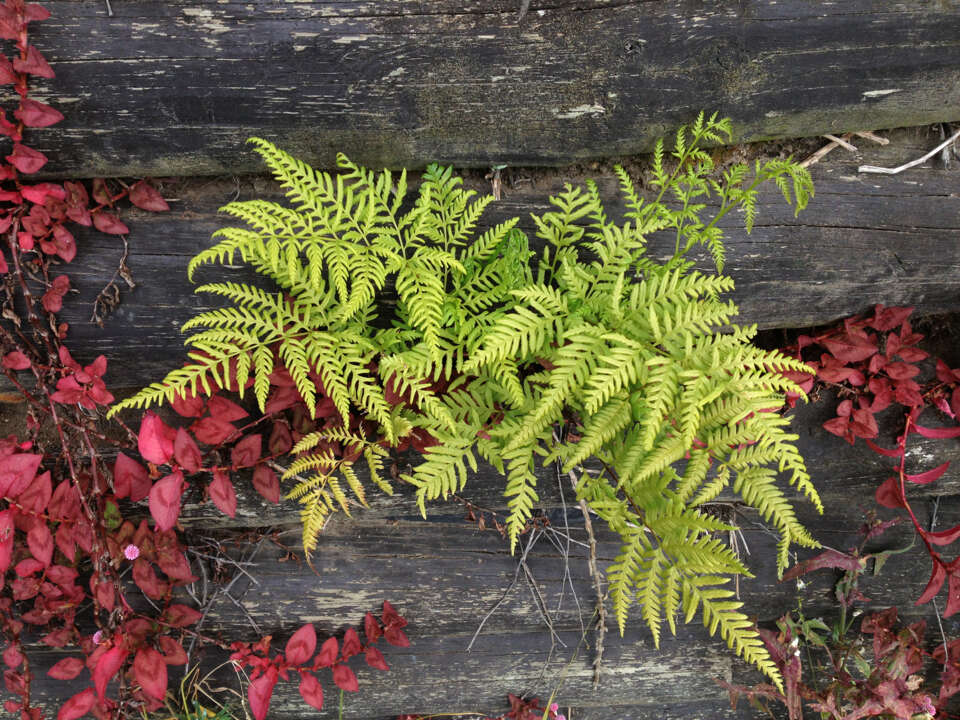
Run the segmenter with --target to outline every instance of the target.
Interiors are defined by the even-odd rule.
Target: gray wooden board
[[[131,175],[188,175],[245,172],[257,169],[242,143],[251,134],[272,138],[310,160],[330,167],[338,150],[374,164],[419,165],[438,159],[466,166],[551,164],[648,150],[658,135],[690,120],[701,107],[734,117],[738,141],[960,120],[960,18],[955,0],[936,3],[914,0],[878,5],[870,0],[828,4],[799,0],[557,0],[533,2],[524,20],[518,21],[519,0],[365,0],[277,2],[127,0],[114,4],[112,17],[101,0],[47,2],[53,18],[33,28],[31,38],[52,63],[58,78],[38,83],[38,96],[62,108],[68,119],[37,137],[35,144],[52,158],[50,170],[76,177]]]
[[[960,300],[960,161],[948,169],[933,164],[895,176],[857,175],[856,168],[860,161],[892,166],[921,155],[939,142],[939,132],[921,128],[890,133],[894,141],[884,149],[860,139],[861,157],[837,150],[812,168],[817,194],[798,219],[772,186],[761,193],[759,218],[751,236],[742,231],[742,216],[726,216],[721,222],[727,233],[727,271],[738,285],[732,297],[741,305],[740,323],[757,323],[763,328],[799,327],[820,324],[869,309],[873,303],[916,305],[918,314],[956,309]],[[91,232],[80,232],[78,258],[65,269],[79,293],[67,296],[62,317],[72,324],[69,343],[77,358],[86,362],[102,352],[110,359],[107,381],[113,388],[136,387],[158,380],[186,358],[178,328],[197,312],[218,306],[215,297],[195,295],[185,275],[188,259],[211,244],[210,234],[231,222],[215,210],[232,199],[278,198],[275,184],[259,177],[218,181],[178,181],[163,185],[173,211],[157,215],[131,210],[123,216],[131,228],[129,266],[138,285],[132,292],[121,283],[123,301],[102,329],[89,323],[93,299],[114,273],[123,249],[118,238]],[[523,229],[533,238],[534,230],[528,213],[548,210],[547,198],[568,183],[595,177],[612,215],[622,210],[617,185],[608,165],[591,168],[576,166],[559,171],[518,171],[507,174],[503,200],[490,205],[482,221],[491,224],[519,215]],[[197,273],[202,282],[222,280],[247,281],[254,277],[248,270],[211,267]],[[673,251],[672,238],[652,237],[652,253],[663,257]],[[468,185],[489,192],[489,184],[477,173],[468,175]],[[639,177],[647,166],[644,158],[630,158],[628,167]],[[793,143],[788,149],[804,151],[820,143]],[[746,148],[747,157],[759,151]]]
[[[589,626],[596,596],[587,569],[583,523],[567,490],[561,500],[553,477],[545,473],[541,503],[553,529],[523,536],[519,547],[560,639],[551,658],[551,632],[537,608],[534,592],[496,530],[481,531],[464,520],[462,506],[434,504],[427,522],[416,517],[410,494],[404,490],[392,499],[378,498],[370,511],[358,511],[353,519],[338,517],[328,526],[313,557],[313,569],[287,554],[285,547],[297,549],[299,532],[291,504],[271,510],[255,499],[243,500],[242,526],[277,525],[277,531],[262,541],[248,570],[258,584],[241,578],[232,592],[244,609],[222,597],[209,608],[202,630],[231,639],[259,637],[249,624],[247,613],[280,644],[302,623],[313,622],[321,635],[340,632],[388,599],[409,619],[410,650],[384,648],[392,673],[361,672],[362,693],[347,698],[346,717],[364,720],[393,718],[398,712],[437,712],[497,709],[508,692],[528,691],[545,698],[558,685],[558,702],[574,707],[575,716],[598,720],[757,717],[744,703],[735,714],[713,679],[757,680],[697,623],[681,627],[675,639],[666,633],[658,653],[635,611],[625,638],[619,638],[612,617],[605,645],[603,682],[597,692],[591,688],[592,634],[571,663],[585,624]],[[821,517],[806,503],[798,503],[798,516],[824,545],[843,550],[857,543],[857,529],[874,506],[872,491],[886,477],[889,460],[827,434],[819,424],[831,414],[829,402],[800,408],[794,427],[828,511]],[[808,617],[836,618],[830,571],[806,576],[804,585],[777,582],[774,564],[775,540],[760,524],[755,513],[740,510],[734,519],[743,529],[740,548],[756,577],[739,582],[745,610],[767,624],[796,607],[799,598]],[[876,609],[896,604],[907,619],[927,618],[931,645],[937,641],[932,606],[913,607],[929,575],[930,562],[918,544],[906,553],[892,556],[880,575],[864,577],[861,587]],[[944,479],[910,493],[916,515],[926,524],[936,515],[937,530],[960,523],[956,473],[953,468]],[[502,511],[502,480],[486,469],[472,478],[462,495]],[[918,441],[911,469],[918,471],[957,456],[960,445],[956,440]],[[194,543],[205,537],[238,538],[219,526],[215,515],[192,507],[185,523]],[[305,712],[293,685],[279,685],[270,718],[300,718]],[[616,538],[597,522],[598,564],[606,568],[619,553]],[[910,524],[903,524],[873,543],[872,549],[904,548],[914,539]],[[37,691],[49,697],[67,697],[65,686],[38,677]],[[886,418],[880,442],[889,445],[897,427],[894,418]],[[943,622],[948,637],[960,634],[960,620],[951,617]],[[487,612],[489,616],[471,652],[466,649]],[[40,668],[61,657],[52,652],[40,658]],[[252,546],[241,540],[232,552],[248,554]],[[218,676],[218,682],[236,687],[229,674]],[[205,667],[216,664],[217,653],[208,654]],[[329,702],[337,698],[327,677]],[[816,552],[798,550],[799,559]],[[895,513],[879,510],[881,518]]]

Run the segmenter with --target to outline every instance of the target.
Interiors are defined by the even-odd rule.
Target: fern
[[[339,156],[340,173],[319,172],[261,139],[250,140],[286,191],[292,207],[256,200],[228,204],[223,211],[248,226],[215,232],[216,244],[192,260],[187,272],[240,258],[277,287],[271,290],[226,281],[199,287],[233,305],[201,314],[184,325],[192,348],[187,365],[113,408],[140,407],[253,380],[254,397],[265,409],[274,372],[287,371],[311,417],[325,407],[324,427],[299,439],[284,479],[296,482],[287,495],[302,504],[304,548],[311,551],[329,514],[368,503],[359,467],[385,492],[393,492],[382,471],[388,448],[429,437],[421,462],[400,478],[415,487],[418,507],[461,490],[481,459],[505,475],[508,535],[513,549],[538,503],[535,466],[554,462],[580,477],[576,493],[621,539],[621,551],[608,571],[610,595],[621,632],[635,604],[654,638],[699,614],[708,630],[780,685],[781,680],[755,629],[725,584],[750,570],[714,535],[732,529],[701,512],[703,505],[730,489],[779,533],[778,569],[783,572],[791,543],[815,546],[780,485],[790,484],[823,510],[784,418],[777,413],[784,392],[800,390],[781,373],[806,369],[798,361],[750,345],[755,329],[731,324],[738,308],[720,297],[734,286],[722,273],[727,256],[719,220],[740,207],[748,232],[756,221],[758,187],[771,180],[798,212],[814,192],[807,172],[788,159],[728,167],[719,176],[703,144],[728,141],[731,121],[702,114],[671,143],[658,142],[652,158],[652,197],[642,197],[625,171],[615,168],[626,209],[622,218],[611,218],[595,184],[566,188],[550,200],[551,210],[531,218],[541,250],[535,256],[515,219],[482,230],[479,220],[491,199],[465,190],[449,168],[430,166],[410,200],[405,173],[371,172]],[[646,255],[647,238],[657,232],[670,234],[675,252],[663,263]],[[716,274],[692,269],[697,249],[712,258]],[[559,442],[553,438],[558,425],[576,429]],[[709,203],[719,208],[706,219]]]

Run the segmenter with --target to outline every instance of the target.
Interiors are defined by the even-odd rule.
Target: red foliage
[[[336,686],[345,691],[356,692],[359,688],[358,678],[347,664],[350,658],[363,654],[370,667],[386,671],[390,670],[381,653],[374,646],[376,639],[386,634],[391,628],[407,622],[385,601],[382,618],[383,628],[369,612],[364,619],[368,642],[365,646],[354,628],[347,629],[341,648],[335,636],[325,640],[315,657],[317,639],[314,627],[308,624],[298,629],[288,641],[283,654],[270,655],[271,636],[267,636],[254,644],[239,642],[233,643],[231,659],[241,667],[250,668],[250,684],[248,690],[248,699],[255,718],[261,720],[267,716],[274,687],[280,678],[285,680],[294,673],[300,676],[299,690],[304,701],[319,711],[323,706],[323,689],[314,673],[322,668],[331,668],[332,678]]]
[[[931,577],[917,604],[933,599],[946,581],[950,589],[944,615],[948,616],[960,610],[960,559],[947,562],[935,548],[951,544],[960,538],[960,525],[937,532],[930,531],[918,521],[910,505],[906,490],[909,485],[925,485],[936,481],[948,470],[950,462],[915,472],[907,471],[907,447],[912,436],[947,440],[960,437],[957,418],[960,413],[960,370],[951,369],[941,360],[933,361],[927,352],[916,346],[924,336],[913,331],[909,321],[912,308],[889,308],[878,304],[871,315],[848,319],[839,327],[815,336],[801,336],[791,351],[798,357],[824,349],[817,360],[806,360],[815,369],[818,380],[836,389],[841,399],[837,406],[836,417],[824,423],[824,428],[852,444],[860,437],[877,454],[896,459],[892,475],[876,489],[876,502],[885,508],[906,510],[933,562]],[[894,448],[888,448],[873,442],[880,432],[875,415],[895,406],[904,420]],[[939,415],[943,426],[934,427],[919,424],[920,416],[934,411]],[[922,385],[916,379],[931,376],[934,364],[936,380]]]

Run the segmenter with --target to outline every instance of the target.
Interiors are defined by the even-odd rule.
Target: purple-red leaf
[[[279,503],[280,495],[279,482],[275,472],[264,463],[259,463],[254,470],[252,478],[252,483],[257,492],[262,495],[265,499],[274,504]]]
[[[70,657],[61,660],[56,663],[47,671],[47,675],[52,678],[60,680],[71,680],[77,677],[81,673],[85,666],[83,661],[78,658]]]
[[[341,664],[335,664],[332,671],[334,681],[337,686],[343,690],[350,692],[356,692],[359,688],[356,676],[352,670],[347,665]]]
[[[115,676],[122,667],[126,659],[128,653],[120,646],[111,648],[107,651],[99,658],[95,667],[92,672],[93,679],[97,695],[101,702],[104,700],[106,688],[111,679]]]
[[[295,632],[293,636],[288,640],[285,650],[285,654],[287,662],[292,665],[301,665],[307,662],[313,654],[316,648],[317,641],[315,629],[312,624],[306,624]]]
[[[38,128],[51,126],[63,120],[64,116],[53,107],[37,101],[28,99],[25,99],[21,101],[20,107],[14,112],[14,116],[28,127],[33,127]]]
[[[863,559],[836,551],[831,549],[795,565],[784,573],[782,580],[786,581],[791,580],[816,570],[827,568],[833,568],[851,571],[856,571],[862,568]]]
[[[155,521],[158,530],[163,531],[173,528],[177,521],[180,511],[180,502],[184,483],[181,471],[175,471],[157,482],[152,488],[149,495],[149,506],[150,512]]]
[[[924,437],[935,439],[943,439],[960,437],[960,426],[945,428],[930,428],[918,425],[914,425],[915,431]]]
[[[97,230],[109,234],[125,234],[129,233],[129,229],[119,218],[112,214],[101,211],[97,212],[92,215],[93,223]]]
[[[237,500],[235,490],[227,472],[216,468],[213,472],[213,479],[207,488],[211,499],[217,508],[222,512],[232,518],[236,516]]]
[[[922,473],[912,475],[910,474],[905,475],[906,480],[915,484],[927,484],[935,481],[941,477],[950,466],[950,460],[933,469]]]
[[[311,673],[302,673],[299,688],[300,694],[306,703],[318,710],[323,710],[323,692],[322,687],[318,680]]]
[[[136,680],[147,695],[161,701],[166,695],[168,679],[166,663],[163,656],[152,647],[144,647],[137,651],[133,664],[133,673]]]
[[[77,720],[87,714],[94,707],[97,699],[93,688],[88,688],[72,696],[59,710],[57,716],[57,720]]]
[[[267,715],[273,690],[277,681],[277,671],[271,667],[268,671],[250,682],[248,689],[248,698],[252,712],[256,720],[264,720]]]
[[[37,50],[36,46],[28,45],[25,58],[17,58],[13,60],[13,67],[17,72],[24,73],[28,73],[40,77],[51,79],[55,77],[55,73],[41,53]]]
[[[156,189],[151,186],[146,180],[141,180],[130,187],[129,199],[133,205],[144,210],[156,212],[166,211],[170,209],[168,204]]]
[[[138,448],[141,455],[148,461],[158,465],[166,464],[172,458],[175,432],[168,426],[154,413],[148,411],[142,420],[138,438]]]

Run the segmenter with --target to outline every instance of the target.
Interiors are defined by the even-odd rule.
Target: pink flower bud
[[[103,638],[103,632],[99,630],[93,634],[92,640],[94,644],[100,644]]]
[[[129,543],[124,550],[124,556],[129,560],[134,560],[138,558],[140,554],[139,548],[135,545]]]

